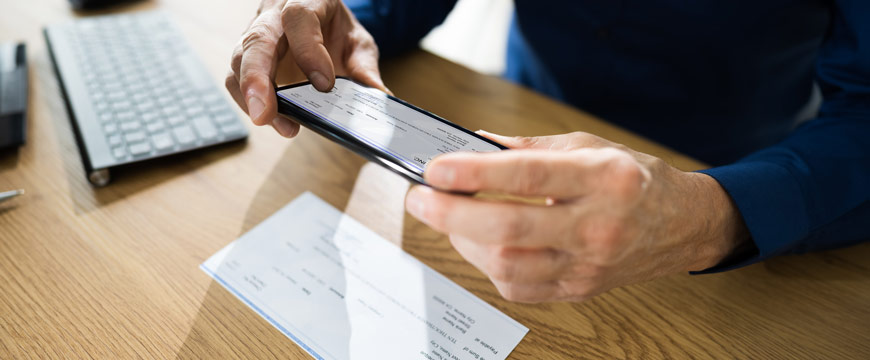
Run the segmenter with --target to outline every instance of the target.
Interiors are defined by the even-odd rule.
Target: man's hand
[[[484,134],[514,150],[492,153],[458,153],[439,156],[428,165],[425,175],[426,182],[439,189],[466,192],[491,192],[548,198],[547,205],[533,205],[455,195],[421,186],[414,187],[407,196],[406,207],[412,215],[439,231],[450,235],[450,241],[461,255],[487,275],[506,299],[524,302],[557,301],[581,301],[613,288],[687,270],[701,270],[714,266],[734,250],[739,243],[748,239],[748,233],[738,212],[727,194],[716,181],[707,175],[680,171],[661,160],[589,134],[579,133],[531,138],[513,138]]]
[[[316,89],[326,92],[333,87],[336,74],[345,75],[370,86],[386,91],[379,72],[378,63],[378,50],[372,37],[359,23],[346,6],[339,0],[263,0],[256,16],[236,47],[232,57],[231,70],[226,79],[226,86],[236,102],[249,114],[254,124],[259,126],[271,124],[281,136],[292,137],[298,133],[299,125],[279,115],[273,89],[277,65],[284,56],[292,56],[298,66]]]

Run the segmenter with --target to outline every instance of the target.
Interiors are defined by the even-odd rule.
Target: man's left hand
[[[443,155],[432,160],[425,171],[425,180],[435,188],[447,191],[500,193],[526,197],[546,197],[546,205],[491,200],[448,193],[421,186],[414,187],[407,196],[406,207],[411,214],[438,231],[449,234],[451,243],[463,257],[487,275],[506,299],[523,302],[559,301],[581,301],[613,288],[683,271],[702,270],[718,264],[749,236],[738,211],[724,189],[712,178],[704,174],[680,171],[660,159],[586,133],[579,133],[529,138],[482,134],[513,149],[494,153],[458,153]]]

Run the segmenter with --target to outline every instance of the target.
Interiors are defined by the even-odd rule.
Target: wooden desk
[[[784,257],[724,274],[697,276],[679,274],[649,283],[618,289],[581,304],[524,305],[504,302],[484,276],[460,258],[443,237],[405,215],[401,205],[407,183],[307,131],[294,140],[281,139],[270,128],[255,128],[246,143],[154,162],[122,172],[108,188],[94,189],[86,182],[54,74],[40,32],[42,26],[73,17],[65,0],[5,1],[0,12],[0,39],[28,41],[33,84],[28,144],[16,154],[0,156],[0,189],[25,188],[28,194],[0,207],[0,358],[306,358],[302,350],[197,268],[202,261],[307,189],[349,213],[434,268],[530,328],[530,332],[511,355],[516,359],[614,358],[870,358],[870,245],[817,254]],[[470,71],[429,54],[419,52],[383,65],[386,82],[399,96],[471,128],[510,134],[536,135],[586,130],[665,158],[683,169],[697,169],[703,165],[521,88]],[[138,4],[121,10],[161,7],[174,16],[218,83],[222,82],[233,45],[254,12],[256,2],[187,0],[166,1],[155,4]]]

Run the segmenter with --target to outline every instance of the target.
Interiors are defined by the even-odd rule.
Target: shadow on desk
[[[8,171],[12,171],[18,166],[20,149],[18,148],[12,148],[10,149],[6,149],[0,150],[0,172]]]
[[[234,142],[151,160],[121,166],[111,170],[112,181],[105,187],[94,187],[88,182],[78,152],[74,156],[64,155],[64,168],[75,208],[76,214],[87,213],[99,207],[107,205],[172,179],[195,171],[217,161],[226,159],[242,151],[245,147],[245,142]]]

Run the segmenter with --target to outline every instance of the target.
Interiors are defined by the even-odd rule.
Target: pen
[[[18,189],[20,190],[13,190],[4,192],[0,192],[0,203],[20,195],[24,194],[26,192],[22,189]]]

